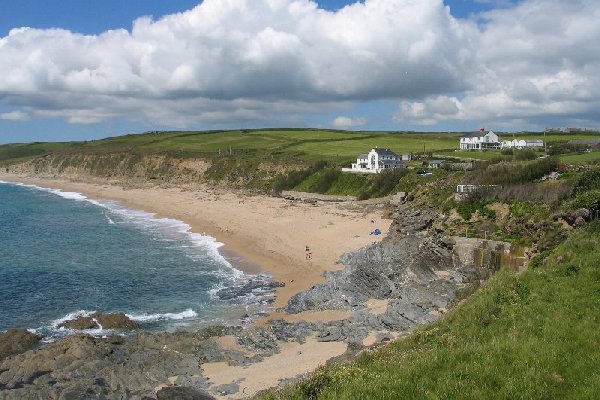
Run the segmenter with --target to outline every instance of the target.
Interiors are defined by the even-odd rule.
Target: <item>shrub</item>
[[[405,169],[389,169],[383,171],[375,176],[369,188],[359,194],[359,199],[363,200],[365,199],[385,196],[393,192],[393,191],[399,183],[401,179],[409,174],[409,170]]]
[[[297,186],[306,179],[310,176],[317,172],[321,170],[326,167],[326,162],[321,161],[314,164],[308,168],[301,170],[291,171],[286,174],[280,174],[274,179],[273,188],[274,193],[281,193],[281,191],[291,189]]]
[[[591,211],[600,210],[600,190],[591,190],[577,195],[573,202],[573,208],[586,208]]]
[[[488,164],[484,171],[478,171],[474,176],[475,183],[484,184],[492,184],[499,185],[528,183],[541,178],[549,173],[557,170],[559,165],[558,160],[554,158],[547,158],[529,163],[513,163],[503,162],[495,164]]]
[[[574,194],[576,195],[592,190],[596,190],[600,189],[600,169],[593,169],[595,170],[588,171],[582,174],[579,178],[575,185],[574,190]]]
[[[537,158],[537,156],[536,152],[532,149],[522,149],[524,150],[519,150],[515,152],[515,159],[518,161],[532,160],[536,158]]]

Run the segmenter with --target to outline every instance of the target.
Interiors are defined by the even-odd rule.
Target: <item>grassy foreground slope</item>
[[[600,223],[596,221],[583,230],[574,231],[569,239],[553,251],[541,267],[530,270],[519,276],[508,270],[502,271],[493,277],[485,287],[458,307],[446,318],[416,331],[406,339],[395,342],[375,352],[362,355],[350,364],[328,366],[317,370],[308,380],[279,392],[273,390],[258,397],[262,399],[435,399],[443,398],[462,399],[482,398],[541,399],[561,398],[584,399],[598,398],[600,391],[600,246]]]

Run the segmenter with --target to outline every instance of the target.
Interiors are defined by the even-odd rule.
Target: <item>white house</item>
[[[545,146],[543,140],[530,140],[518,139],[514,139],[510,141],[503,141],[501,147],[504,148],[513,148],[517,149],[530,148],[540,148]]]
[[[347,172],[374,173],[378,173],[385,169],[402,168],[407,168],[401,161],[401,156],[387,148],[379,148],[375,147],[367,154],[362,154],[357,157],[357,162],[352,164],[351,168],[342,168],[342,171]]]
[[[460,150],[476,150],[495,149],[499,149],[501,146],[498,135],[490,130],[486,130],[482,128],[479,131],[467,133],[460,139]]]

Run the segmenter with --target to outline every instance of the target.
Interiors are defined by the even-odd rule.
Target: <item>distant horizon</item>
[[[406,130],[351,130],[336,128],[276,127],[264,127],[262,128],[244,128],[222,129],[190,130],[151,130],[139,132],[128,132],[120,134],[90,139],[58,140],[45,140],[41,141],[37,140],[21,142],[0,142],[0,146],[9,145],[15,145],[37,143],[59,143],[82,142],[88,142],[99,141],[133,135],[156,134],[164,134],[181,132],[183,133],[224,132],[247,131],[261,131],[294,130],[300,131],[304,130],[319,131],[334,131],[351,133],[398,134],[459,134],[476,131],[477,129],[466,131],[452,131],[430,130],[426,131]],[[579,135],[584,135],[588,134],[591,136],[600,135],[600,130],[581,128],[581,130],[570,132],[564,130],[552,132],[536,131],[506,131],[489,129],[501,135],[519,135],[536,134],[540,135],[546,133],[550,134]]]
[[[600,130],[600,79],[595,72],[600,70],[600,3],[589,0],[373,0],[283,0],[276,2],[264,0],[203,0],[134,0],[128,1],[35,0],[7,4],[0,19],[0,143],[91,140],[154,130],[212,130],[255,129],[265,126],[376,131],[461,132],[484,126],[500,131],[541,131],[554,127],[580,127]]]

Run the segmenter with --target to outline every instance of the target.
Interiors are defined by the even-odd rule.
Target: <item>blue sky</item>
[[[121,28],[130,29],[133,20],[144,15],[150,15],[157,19],[164,15],[183,11],[192,8],[198,4],[199,0],[118,0],[27,0],[23,1],[1,0],[2,8],[0,15],[0,35],[5,36],[9,30],[18,27],[26,26],[38,28],[63,28],[86,34],[97,34],[107,30]],[[450,6],[453,15],[463,18],[475,13],[491,9],[491,3],[471,0],[445,0],[446,4]],[[350,0],[319,0],[318,5],[326,10],[336,10],[346,5],[355,2]]]
[[[199,2],[190,0],[104,0],[16,1],[0,0],[0,59],[0,74],[6,81],[0,80],[0,143],[51,140],[84,140],[147,130],[286,126],[386,130],[471,130],[481,126],[504,130],[541,129],[547,126],[571,126],[598,127],[598,78],[589,71],[598,70],[597,44],[600,34],[592,20],[600,13],[595,1],[523,0],[517,4],[506,0],[416,0],[368,0],[366,5],[338,11],[353,2],[345,0],[319,0],[318,7],[334,12],[325,17],[311,10],[299,12],[261,0],[230,0],[226,8],[214,0],[208,0],[194,11],[161,22],[161,17],[193,9]],[[11,29],[31,26],[39,31],[20,31],[8,36]],[[153,20],[138,21],[136,32],[132,32],[133,21],[148,14]],[[555,48],[545,48],[558,34],[560,39]],[[565,36],[550,26],[565,28]],[[106,33],[118,29],[127,29],[126,33]],[[445,14],[444,5],[450,6],[450,15]]]

